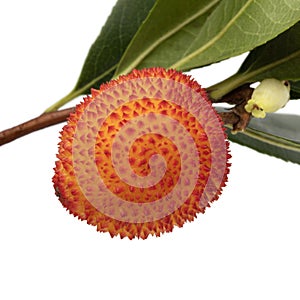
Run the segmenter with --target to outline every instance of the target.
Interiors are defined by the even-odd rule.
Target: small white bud
[[[288,81],[280,81],[276,79],[272,78],[273,79],[267,79],[263,80],[260,84],[254,91],[252,95],[251,100],[250,98],[245,106],[245,110],[253,116],[257,118],[264,118],[266,115],[266,113],[271,113],[276,111],[285,106],[288,101],[290,97],[290,85]]]

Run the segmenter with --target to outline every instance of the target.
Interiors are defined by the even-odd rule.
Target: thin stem
[[[61,107],[66,104],[70,101],[79,96],[82,95],[88,90],[95,84],[105,77],[117,68],[117,64],[116,64],[114,65],[103,73],[91,81],[89,83],[78,89],[74,88],[76,89],[73,90],[67,95],[46,109],[44,113],[48,113],[51,112],[56,111]]]
[[[218,99],[220,99],[227,94],[238,87],[245,83],[245,81],[243,77],[239,74],[236,74],[216,84],[211,86],[206,89],[210,96],[212,100],[212,102],[219,102]]]
[[[45,128],[67,121],[68,116],[75,111],[75,107],[70,108],[57,111],[47,113],[43,113],[43,114],[35,118],[23,123],[11,128],[5,130],[0,132],[0,146],[8,143],[13,141],[26,135]],[[222,112],[220,115],[226,124],[230,123],[234,123],[239,120],[231,116],[227,115],[222,116]]]
[[[232,90],[242,85],[243,84],[253,82],[253,79],[261,77],[264,73],[277,67],[289,61],[292,61],[300,55],[300,49],[283,58],[257,68],[252,70],[250,69],[243,73],[238,73],[208,88],[207,89],[212,99],[216,100],[222,97],[228,93]]]
[[[44,113],[48,113],[57,111],[59,108],[66,104],[70,101],[81,95],[82,95],[81,90],[79,90],[75,92],[71,92],[67,95],[58,101],[53,104],[44,111]]]
[[[62,110],[43,114],[35,118],[24,123],[20,124],[16,126],[0,132],[0,146],[10,142],[28,134],[50,126],[66,121],[68,117],[75,109],[75,107]]]
[[[16,139],[33,132],[62,122],[66,121],[70,113],[74,111],[75,107],[57,111],[53,111],[47,112],[35,118],[24,123],[11,128],[0,132],[0,146],[10,142]],[[234,91],[219,101],[223,100],[228,103],[234,104],[238,104],[242,101],[248,100],[251,95],[252,91],[247,85]],[[221,118],[224,120],[224,123],[233,125],[238,129],[242,120],[243,122],[245,118],[241,112],[235,111],[224,113],[220,113]],[[243,105],[240,106],[243,108]],[[245,124],[245,122],[242,123]],[[241,126],[244,127],[244,125]]]

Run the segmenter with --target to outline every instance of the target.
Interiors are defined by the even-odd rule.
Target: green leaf
[[[143,25],[140,29],[123,57],[116,74],[126,73],[135,68],[158,66],[169,67],[186,70],[216,62],[250,50],[266,42],[286,30],[300,19],[300,0],[224,0],[220,1],[172,0],[158,0],[156,4]]]
[[[270,114],[264,119],[259,119],[253,118],[244,133],[239,133],[235,135],[231,134],[228,130],[228,136],[231,141],[247,146],[262,153],[264,153],[288,161],[300,164],[300,134],[299,130],[300,124],[300,115],[295,115],[279,114]]]
[[[111,69],[116,67],[127,46],[148,14],[155,1],[153,0],[142,1],[136,0],[119,0],[113,10],[106,23],[103,27],[100,34],[90,49],[86,59],[77,83],[74,89],[80,89],[88,85],[88,87],[85,92],[88,92],[91,87],[99,88],[99,83],[109,79],[113,76],[112,72],[105,78],[100,79],[100,82],[92,83],[99,76]]]
[[[155,0],[139,1],[141,0],[119,0],[116,4],[97,38],[90,48],[77,83],[72,91],[65,97],[47,109],[46,112],[57,110],[60,107],[76,97],[83,94],[89,93],[91,88],[99,88],[100,84],[111,79],[118,64],[126,48],[133,37],[153,6]]]
[[[180,59],[182,55],[193,41],[195,37],[211,12],[221,0],[184,0],[157,0],[151,12],[130,44],[122,59],[115,74],[125,74],[129,72],[134,68],[152,67],[155,66],[168,67],[174,62]]]
[[[212,98],[217,99],[226,94],[230,91],[246,83],[260,81],[266,78],[275,78],[285,80],[292,80],[296,81],[300,80],[300,21],[292,27],[274,39],[250,52],[238,72],[233,76],[218,84],[213,86],[208,89]],[[299,89],[299,83],[292,84],[292,90]]]
[[[291,85],[291,99],[300,99],[300,81],[293,82],[292,80]]]
[[[279,0],[235,0],[229,1],[223,0],[216,10],[212,14],[207,23],[205,24],[193,43],[187,50],[182,59],[173,65],[175,66],[188,69],[214,62],[237,55],[252,49],[266,42],[286,30],[300,19],[300,0],[289,0],[285,1]]]

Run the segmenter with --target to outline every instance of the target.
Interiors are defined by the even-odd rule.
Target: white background
[[[299,232],[300,226],[299,165],[284,162],[231,143],[232,165],[228,184],[219,200],[193,222],[160,237],[144,240],[111,239],[108,234],[99,233],[92,227],[78,220],[64,210],[54,194],[51,181],[61,124],[17,140],[0,148],[1,206],[0,229],[0,299],[129,299],[215,299],[300,299],[300,254]],[[38,115],[46,108],[66,94],[73,88],[88,50],[106,19],[115,1],[32,1],[18,1],[1,1],[0,8],[0,29],[1,33],[0,78],[1,101],[0,114],[0,130],[13,126]],[[242,58],[238,58],[193,72],[197,80],[205,87],[217,82],[236,71]],[[299,113],[299,105],[294,101],[285,108],[286,112]],[[77,99],[72,105],[81,101]]]

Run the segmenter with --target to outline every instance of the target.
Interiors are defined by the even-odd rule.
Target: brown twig
[[[244,130],[247,126],[249,122],[251,117],[249,113],[244,110],[244,106],[251,97],[253,90],[249,85],[245,85],[240,87],[226,95],[218,101],[212,100],[212,102],[225,103],[234,104],[235,106],[230,111],[226,112],[221,112],[220,115],[224,123],[225,124],[229,124],[233,126],[233,131],[235,132]],[[75,107],[57,111],[43,114],[33,119],[21,124],[6,130],[0,132],[0,146],[10,142],[16,139],[38,130],[66,121],[68,117],[75,109]]]
[[[212,101],[215,103],[223,103],[234,104],[235,106],[227,112],[223,112],[219,113],[219,114],[223,121],[225,125],[232,125],[232,133],[236,133],[243,130],[247,127],[249,123],[252,115],[245,111],[244,107],[249,99],[251,98],[254,89],[247,84],[234,90],[223,97],[217,101]]]
[[[255,89],[251,88],[249,84],[245,84],[235,89],[221,98],[222,99],[213,99],[212,102],[215,103],[226,103],[235,105],[239,105],[240,104],[246,100],[248,101],[251,97],[254,90]]]
[[[0,132],[0,146],[10,142],[16,139],[38,130],[66,121],[70,113],[74,111],[75,107],[57,111],[43,114],[39,116],[24,123],[20,124],[16,126]]]

